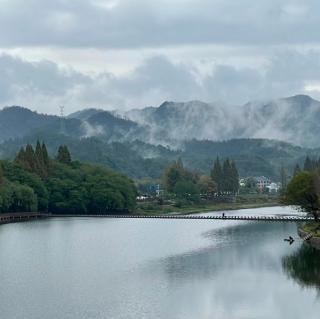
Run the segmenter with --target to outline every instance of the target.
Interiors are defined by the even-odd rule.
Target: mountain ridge
[[[187,166],[202,173],[209,171],[215,156],[234,158],[242,175],[267,175],[276,179],[281,166],[285,165],[291,172],[296,163],[302,164],[306,154],[317,157],[320,155],[320,144],[317,139],[320,134],[320,102],[304,95],[298,95],[286,98],[261,102],[257,101],[251,102],[236,108],[219,104],[198,101],[180,102],[166,101],[159,106],[119,113],[93,108],[78,111],[63,118],[53,115],[41,114],[19,106],[7,107],[0,111],[0,153],[2,157],[14,157],[20,145],[30,142],[34,143],[37,139],[44,140],[52,151],[58,141],[69,146],[77,159],[95,163],[115,169],[127,174],[133,178],[142,178],[146,177],[159,178],[162,171],[168,163],[181,157]]]
[[[220,141],[236,138],[259,138],[274,139],[297,145],[309,147],[320,147],[318,137],[320,133],[320,102],[306,95],[297,95],[289,97],[266,101],[254,101],[238,106],[232,106],[225,104],[207,103],[197,100],[182,102],[165,101],[157,107],[148,107],[141,109],[135,109],[125,112],[108,111],[96,108],[89,108],[72,113],[63,118],[55,115],[43,114],[18,106],[6,107],[0,111],[0,142],[7,139],[21,137],[36,130],[46,130],[50,129],[58,132],[64,127],[64,134],[81,137],[96,136],[103,136],[110,141],[122,141],[138,139],[151,144],[159,144],[176,148],[182,147],[183,141],[192,139]]]

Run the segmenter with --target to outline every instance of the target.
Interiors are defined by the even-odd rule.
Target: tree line
[[[210,174],[212,179],[217,184],[217,190],[218,194],[236,194],[239,189],[239,176],[238,171],[236,165],[234,161],[231,161],[227,158],[221,165],[219,157],[215,161],[212,169]]]
[[[239,175],[236,166],[234,162],[226,158],[222,163],[218,157],[214,163],[209,175],[201,175],[196,172],[189,171],[185,168],[181,159],[179,159],[165,169],[162,180],[166,191],[170,194],[174,194],[176,197],[192,201],[199,201],[200,197],[207,199],[211,199],[217,196],[226,195],[235,195],[239,189]]]
[[[101,167],[82,163],[72,160],[70,153],[66,145],[59,146],[55,159],[49,157],[45,144],[38,141],[34,149],[31,143],[21,148],[13,161],[0,161],[0,212],[17,212],[46,211],[59,214],[83,214],[117,212],[129,212],[135,207],[135,201],[137,192],[134,183],[124,175]]]

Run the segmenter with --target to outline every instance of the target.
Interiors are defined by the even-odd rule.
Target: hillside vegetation
[[[64,118],[30,111],[22,107],[8,107],[0,110],[0,158],[12,160],[21,146],[28,143],[35,144],[38,139],[45,140],[49,154],[53,156],[60,145],[67,145],[71,151],[74,158],[83,162],[97,164],[125,174],[134,179],[152,178],[159,179],[165,167],[181,158],[186,168],[197,171],[201,174],[209,174],[214,160],[218,155],[221,159],[232,158],[237,166],[240,177],[257,176],[263,175],[279,182],[280,168],[284,166],[290,177],[296,163],[302,163],[305,156],[318,157],[320,153],[318,139],[319,133],[317,124],[320,120],[320,102],[303,95],[299,95],[288,98],[264,102],[252,102],[237,107],[193,101],[184,103],[166,102],[158,107],[150,107],[119,114],[98,109],[88,109],[75,112]]]
[[[66,146],[60,146],[55,160],[49,157],[45,145],[38,142],[35,149],[29,144],[25,148],[21,148],[14,161],[0,161],[0,212],[16,212],[47,211],[58,214],[86,214],[128,212],[135,208],[136,189],[132,181],[121,174],[101,167],[70,160],[71,156]]]

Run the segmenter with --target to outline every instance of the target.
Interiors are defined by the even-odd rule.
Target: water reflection
[[[288,256],[283,257],[282,261],[283,269],[288,276],[293,279],[303,287],[314,287],[320,290],[320,251],[314,248],[307,244],[303,244],[296,252]]]
[[[103,219],[61,218],[28,223],[4,225],[0,229],[0,317],[7,319],[57,319],[103,319],[107,318],[120,319],[209,319],[213,318],[224,319],[298,319],[303,318],[318,319],[320,311],[320,302],[316,288],[303,289],[284,273],[283,261],[287,255],[285,264],[288,269],[296,269],[296,255],[301,244],[297,242],[290,247],[283,239],[296,233],[296,223],[262,223],[238,221],[142,220],[111,220]],[[291,213],[289,208],[260,209],[261,213]],[[308,262],[308,269],[314,272],[320,268]],[[320,277],[310,273],[310,277]]]
[[[279,262],[279,255],[285,254],[288,248],[287,244],[283,242],[283,234],[292,235],[296,230],[294,224],[274,224],[271,228],[269,223],[247,223],[223,228],[213,229],[202,234],[212,242],[208,247],[189,252],[168,257],[160,264],[165,264],[165,269],[167,274],[171,280],[187,280],[192,277],[195,278],[210,278],[229,271],[232,272],[236,269],[248,271],[249,269],[253,273],[265,271],[275,271],[282,268]]]

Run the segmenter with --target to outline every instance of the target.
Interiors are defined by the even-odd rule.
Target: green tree
[[[205,175],[201,175],[200,177],[197,185],[201,195],[208,199],[212,198],[213,197],[217,191],[217,185],[209,176]]]
[[[53,213],[64,214],[126,212],[132,211],[136,204],[137,191],[133,182],[125,176],[121,174],[88,164],[84,165],[77,161],[71,162],[71,156],[66,146],[59,147],[59,160],[51,160],[48,155],[45,145],[38,142],[34,152],[31,144],[27,145],[26,149],[21,149],[16,158],[15,162],[4,161],[0,162],[4,177],[3,179],[4,187],[0,187],[0,212],[16,212],[21,211],[48,210]],[[43,174],[38,170],[40,166],[44,170],[48,169],[47,176],[44,180],[39,177]],[[38,160],[39,167],[36,165]]]
[[[39,140],[37,140],[35,151],[35,155],[41,165],[45,164],[43,162],[42,150]]]
[[[217,185],[217,189],[218,193],[220,193],[224,190],[222,189],[223,187],[222,183],[223,181],[223,173],[219,158],[218,156],[215,161],[212,169],[210,174],[212,179]]]
[[[41,149],[43,162],[47,172],[48,172],[49,168],[49,166],[50,162],[49,157],[45,143],[43,142],[41,146]]]
[[[32,212],[37,210],[37,198],[33,190],[29,187],[25,185],[21,185],[20,183],[6,182],[6,186],[0,189],[0,200],[1,204],[0,211],[3,212]]]
[[[200,198],[199,196],[200,194],[199,190],[196,184],[195,184],[190,181],[180,181],[175,185],[174,190],[174,192],[178,198],[194,202],[198,202]]]
[[[236,165],[234,161],[231,161],[231,181],[232,179],[231,186],[231,190],[234,194],[238,193],[239,189],[239,174]]]
[[[12,203],[10,209],[10,211],[15,212],[19,212],[23,211],[28,212],[32,212],[37,211],[38,207],[37,198],[33,190],[33,189],[28,186],[19,184],[20,183],[11,183],[10,187],[12,188]]]
[[[35,174],[25,170],[20,164],[11,163],[5,160],[2,164],[3,169],[6,177],[9,181],[19,183],[28,186],[33,189],[37,197],[39,210],[46,211],[48,207],[48,202],[49,198],[47,189],[44,182],[39,176]]]
[[[59,147],[57,156],[57,160],[62,163],[66,164],[70,164],[71,162],[71,156],[67,146],[65,145],[63,145]]]
[[[23,165],[25,164],[26,160],[25,150],[24,147],[21,147],[18,153],[15,158],[15,162],[20,164]]]
[[[305,211],[312,213],[316,219],[318,217],[319,203],[319,198],[315,186],[313,172],[303,171],[293,177],[289,184],[288,184],[284,194],[284,203],[291,205],[297,205],[301,207]]]
[[[232,191],[233,187],[233,181],[232,170],[231,165],[229,159],[226,159],[223,164],[222,175],[221,185],[221,189],[224,193],[228,193]]]
[[[27,168],[31,171],[35,172],[36,170],[36,160],[34,150],[31,144],[27,144],[25,151],[25,161],[27,165]]]
[[[174,190],[175,185],[179,182],[184,180],[186,175],[181,159],[179,159],[176,161],[171,165],[167,167],[164,173],[163,179],[163,183],[168,192],[173,192]]]

